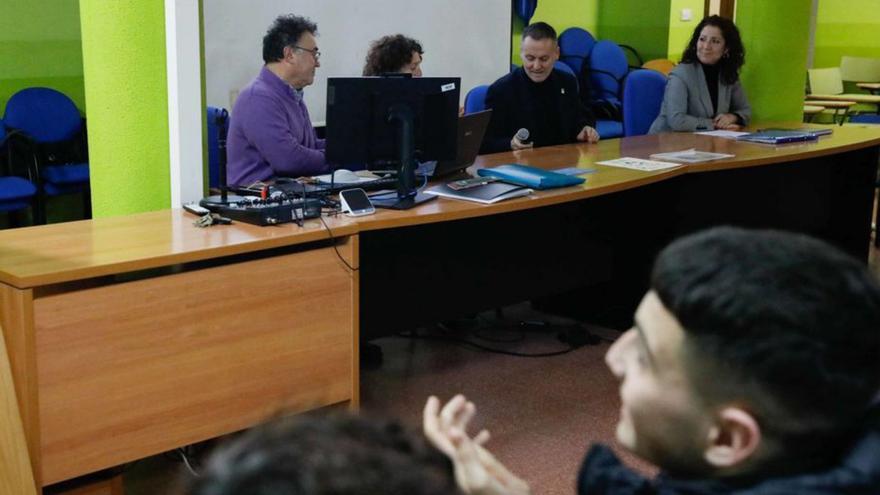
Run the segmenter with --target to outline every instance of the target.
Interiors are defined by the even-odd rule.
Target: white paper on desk
[[[357,180],[353,181],[344,181],[340,180],[338,174],[333,184],[338,184],[342,185],[349,184],[360,184],[364,183],[371,182],[380,178],[374,175],[369,176],[357,174],[358,175]],[[330,174],[325,174],[323,175],[314,176],[314,179],[323,184],[331,184],[331,178]]]
[[[622,157],[617,159],[596,162],[596,164],[630,169],[648,172],[678,167],[682,164],[668,162],[627,157]]]
[[[711,131],[707,131],[695,132],[695,134],[704,135],[723,138],[728,139],[736,139],[740,136],[745,135],[750,133],[748,132],[737,131],[723,130],[715,130]]]
[[[687,163],[698,163],[722,159],[735,157],[735,155],[695,150],[692,148],[685,150],[671,152],[651,154],[650,158],[655,159]]]

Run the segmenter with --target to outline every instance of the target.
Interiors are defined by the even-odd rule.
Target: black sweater
[[[577,134],[587,125],[595,127],[595,120],[590,112],[581,103],[578,95],[576,79],[572,76],[554,69],[543,83],[534,83],[528,77],[523,68],[519,68],[504,76],[491,85],[486,96],[486,107],[494,110],[481,149],[482,153],[509,151],[511,139],[521,127],[530,130],[530,139],[536,147],[576,142]]]

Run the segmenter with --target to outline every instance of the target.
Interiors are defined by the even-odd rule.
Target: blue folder
[[[562,174],[540,168],[518,164],[506,164],[495,167],[479,169],[477,173],[481,176],[495,177],[502,181],[535,189],[546,189],[570,186],[580,184],[584,182],[585,178]]]
[[[741,141],[754,142],[766,144],[779,144],[791,142],[809,141],[818,139],[818,134],[803,130],[767,129],[766,130],[744,135],[738,137],[737,140]]]

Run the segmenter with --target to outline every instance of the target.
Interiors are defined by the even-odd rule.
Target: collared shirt
[[[317,138],[301,94],[264,66],[256,78],[240,92],[231,114],[227,145],[228,160],[227,175],[229,185],[243,186],[259,181],[269,180],[277,176],[296,177],[324,173],[329,170],[324,153],[325,141]]]

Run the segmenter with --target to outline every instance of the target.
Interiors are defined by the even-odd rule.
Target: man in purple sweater
[[[287,14],[276,19],[263,38],[263,59],[265,63],[257,77],[239,93],[232,112],[227,145],[228,157],[227,178],[230,185],[246,186],[256,181],[271,180],[278,176],[295,177],[325,173],[330,169],[325,161],[324,140],[317,138],[303,99],[302,89],[313,83],[320,56],[316,41],[317,25],[306,18]]]

